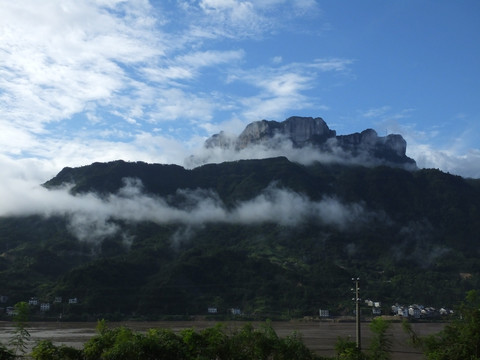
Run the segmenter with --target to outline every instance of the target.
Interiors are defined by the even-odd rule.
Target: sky
[[[480,178],[480,2],[476,0],[366,0],[362,1],[282,0],[97,0],[0,0],[0,184],[4,188],[3,197],[11,189],[26,189],[49,180],[63,168],[119,159],[184,165],[187,157],[200,151],[205,139],[221,131],[238,135],[248,123],[263,119],[282,121],[293,115],[321,117],[339,136],[373,128],[381,135],[400,133],[407,141],[407,155],[415,159],[419,168],[435,168],[466,177]]]

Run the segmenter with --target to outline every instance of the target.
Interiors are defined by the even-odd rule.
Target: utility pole
[[[360,296],[360,288],[359,286],[360,278],[352,278],[352,280],[355,284],[355,288],[353,289],[355,297],[351,300],[355,301],[356,324],[356,339],[357,349],[361,351],[361,333],[360,312],[360,302],[361,300],[359,294]]]

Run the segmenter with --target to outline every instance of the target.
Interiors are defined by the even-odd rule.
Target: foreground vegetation
[[[193,329],[186,329],[177,334],[171,330],[163,329],[150,329],[143,334],[124,327],[108,328],[105,321],[99,321],[97,327],[97,335],[92,338],[84,345],[83,349],[77,349],[63,345],[57,346],[48,340],[39,341],[31,353],[32,358],[38,360],[145,360],[151,359],[178,360],[206,360],[210,359],[241,360],[269,359],[282,360],[297,359],[301,360],[320,359],[311,352],[303,343],[299,334],[295,333],[280,339],[268,322],[256,330],[251,324],[247,324],[240,329],[230,332],[221,324],[198,332]],[[12,353],[4,349],[4,355],[12,355]],[[16,357],[4,357],[0,359],[12,359]]]
[[[212,359],[223,360],[262,360],[266,359],[275,360],[326,360],[331,358],[317,356],[304,345],[300,334],[295,332],[284,338],[280,338],[268,322],[255,329],[250,323],[237,330],[231,331],[221,324],[199,331],[192,329],[185,329],[177,333],[168,329],[150,329],[143,333],[136,332],[125,327],[109,328],[104,320],[97,323],[97,335],[87,341],[82,350],[62,345],[56,346],[49,340],[42,340],[37,343],[29,356],[36,360],[147,360],[151,359],[180,360],[207,360]],[[369,350],[365,353],[359,352],[356,348],[356,344],[346,339],[339,339],[336,346],[338,355],[334,359],[388,359],[389,341],[385,334],[389,324],[379,318],[372,322],[371,327],[375,335]],[[19,352],[17,348],[9,350],[4,347],[0,351],[0,359],[13,359],[26,356],[24,349]],[[24,345],[28,340],[28,332],[20,342]]]

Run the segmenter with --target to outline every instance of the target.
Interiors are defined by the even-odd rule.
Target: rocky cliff
[[[391,134],[384,137],[379,136],[375,130],[368,129],[361,132],[347,135],[336,135],[335,131],[330,129],[322,118],[302,117],[295,116],[289,118],[282,122],[262,120],[250,123],[238,137],[228,137],[224,132],[214,135],[205,142],[205,148],[210,149],[219,148],[240,151],[257,145],[261,145],[270,148],[280,148],[288,142],[294,148],[312,147],[318,151],[330,154],[340,155],[343,160],[348,157],[375,164],[382,163],[396,166],[400,165],[415,168],[415,161],[406,155],[407,143],[401,135]]]

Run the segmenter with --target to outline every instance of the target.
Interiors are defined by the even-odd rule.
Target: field
[[[338,337],[350,337],[355,341],[355,322],[341,322],[327,321],[323,322],[309,321],[291,321],[289,322],[273,322],[272,325],[279,336],[286,336],[295,331],[301,333],[304,343],[311,349],[320,355],[327,356],[334,355],[334,345]],[[63,344],[81,348],[86,341],[95,334],[96,323],[46,322],[31,322],[28,329],[31,335],[32,345],[38,340],[49,339],[55,344]],[[213,321],[174,321],[170,322],[122,322],[109,324],[109,326],[124,326],[139,331],[143,331],[150,328],[166,328],[178,331],[187,328],[193,328],[199,330],[213,326],[217,323]],[[419,360],[423,358],[420,352],[408,345],[407,338],[402,329],[400,323],[393,323],[389,331],[393,339],[392,360]],[[437,323],[416,323],[411,326],[421,336],[441,331],[445,324]],[[9,322],[0,322],[0,340],[3,344],[7,344],[13,330],[13,324]],[[367,323],[362,323],[362,347],[367,348],[371,334]],[[227,328],[233,330],[243,326],[245,322],[226,322]],[[254,323],[255,327],[260,323]]]

